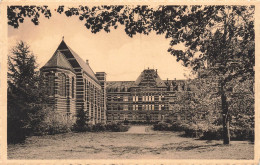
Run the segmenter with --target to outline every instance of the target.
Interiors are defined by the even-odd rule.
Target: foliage
[[[13,28],[18,28],[20,23],[22,23],[24,22],[24,18],[27,17],[31,18],[31,21],[36,25],[37,25],[41,22],[39,22],[40,14],[42,14],[45,16],[43,17],[49,18],[51,17],[51,13],[47,6],[9,6],[7,7],[8,25],[15,27]]]
[[[89,123],[87,124],[82,128],[75,128],[75,126],[73,130],[77,132],[107,132],[105,131],[112,132],[124,132],[129,131],[127,130],[131,127],[130,126],[122,124],[123,123],[110,123],[106,124],[98,123],[94,125]]]
[[[153,129],[157,131],[166,131],[183,132],[183,134],[181,135],[188,137],[197,138],[205,140],[219,140],[223,138],[223,128],[220,126],[212,125],[214,124],[207,125],[204,123],[198,123],[196,124],[192,123],[188,123],[179,121],[171,124],[169,123],[165,123],[163,122],[156,124],[153,125]],[[230,130],[231,132],[231,139],[234,140],[247,140],[254,141],[254,128],[247,128],[235,126],[231,126]]]
[[[74,127],[73,129],[78,132],[84,132],[88,130],[89,130],[88,123],[87,125],[88,119],[86,115],[86,112],[83,107],[82,105],[82,108],[77,112],[77,116],[75,117],[77,117],[76,122],[73,127]]]
[[[8,77],[7,108],[7,133],[8,143],[15,143],[24,141],[26,137],[32,135],[34,132],[36,127],[40,124],[44,117],[44,116],[41,112],[47,105],[48,100],[47,91],[45,90],[42,78],[36,71],[37,66],[34,55],[31,52],[28,45],[21,40],[12,50],[10,55],[8,57]]]
[[[42,113],[44,114],[44,117],[40,124],[36,125],[34,133],[34,135],[45,135],[47,134],[52,135],[62,133],[70,132],[72,128],[72,120],[71,120],[65,116],[64,116],[61,114],[54,111],[53,108],[47,107],[46,109],[42,109],[41,112]]]

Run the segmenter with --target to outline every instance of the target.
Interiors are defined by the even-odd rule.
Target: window
[[[123,100],[127,102],[128,100],[128,96],[124,96],[123,99]]]
[[[72,77],[72,98],[74,98],[74,77]]]
[[[152,110],[154,110],[154,105],[152,105]]]
[[[151,101],[151,96],[149,96],[149,101]]]
[[[61,96],[66,96],[66,78],[65,74],[60,74],[60,84],[59,89],[60,87],[59,94]]]
[[[152,101],[154,101],[154,96],[152,96]]]
[[[127,111],[128,109],[128,105],[124,105],[123,108],[123,110]]]
[[[146,96],[146,101],[148,101],[148,96]]]
[[[142,96],[142,101],[145,101],[145,96]]]
[[[159,112],[161,109],[161,105],[159,105]]]
[[[133,96],[133,102],[137,102],[138,100],[138,96]]]
[[[159,96],[159,101],[161,101],[161,96]]]
[[[133,105],[133,110],[137,110],[135,108],[135,105]]]
[[[87,82],[85,78],[84,80],[84,97],[86,101],[87,99]]]
[[[151,110],[151,105],[149,105],[149,110]]]
[[[49,95],[54,95],[54,84],[55,86],[54,81],[54,74],[50,74],[49,76],[48,74],[48,91]]]

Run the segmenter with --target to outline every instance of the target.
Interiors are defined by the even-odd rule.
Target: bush
[[[90,131],[94,132],[97,132],[106,131],[106,126],[104,124],[98,123],[97,124],[92,126],[92,130]],[[90,125],[90,127],[91,127],[91,126]]]
[[[72,127],[74,128],[73,131],[78,132],[102,132],[106,131],[115,132],[124,132],[129,131],[127,130],[131,127],[127,125],[123,125],[122,123],[110,123],[106,124],[98,123],[94,125],[90,124],[83,125],[85,126],[82,128],[76,127]]]
[[[37,133],[39,134],[36,135],[50,134],[50,135],[62,133],[70,132],[72,128],[72,121],[70,119],[66,119],[66,118],[62,116],[62,114],[54,112],[49,112],[48,117],[47,115],[41,124],[41,128],[40,129],[38,129],[42,131]]]
[[[188,137],[199,138],[203,136],[204,129],[203,131],[202,127],[197,126],[199,125],[192,124],[188,126],[186,125],[183,127],[185,132],[185,133],[184,135]]]
[[[248,128],[234,127],[230,127],[231,140],[247,140],[254,141],[254,129],[252,128]]]
[[[20,143],[25,141],[27,133],[27,129],[20,126],[23,124],[18,120],[10,119],[10,117],[7,121],[7,138],[8,136],[7,140],[8,144],[12,143],[16,144],[14,143]]]
[[[106,129],[107,131],[116,132],[124,132],[128,131],[128,130],[130,127],[126,125],[122,125],[121,123],[110,123],[106,125]]]
[[[172,125],[167,123],[161,122],[157,124],[155,124],[154,123],[153,128],[154,130],[163,131],[170,131],[171,126]]]
[[[222,139],[222,136],[223,130],[222,126],[211,126],[206,130],[204,130],[203,135],[201,138],[201,139],[206,140],[218,140]]]

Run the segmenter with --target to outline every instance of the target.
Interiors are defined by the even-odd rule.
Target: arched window
[[[55,86],[54,81],[54,74],[49,74],[48,77],[48,91],[49,95],[54,95],[54,84]]]
[[[87,82],[85,78],[84,80],[84,97],[86,101],[87,99]]]
[[[72,77],[72,98],[74,98],[74,77]]]
[[[60,88],[59,93],[59,95],[62,96],[66,96],[66,78],[65,74],[60,74],[60,83],[59,90]]]

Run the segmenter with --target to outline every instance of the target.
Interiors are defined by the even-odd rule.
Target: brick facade
[[[106,93],[104,89],[105,85],[105,74],[103,71],[103,76],[97,78],[96,75],[90,67],[88,63],[83,61],[72,49],[68,47],[64,41],[62,41],[52,57],[41,69],[41,73],[47,78],[45,80],[48,85],[49,92],[51,100],[50,104],[54,105],[55,110],[60,113],[68,119],[75,121],[77,111],[83,108],[85,111],[90,122],[94,124],[102,122],[105,123],[106,121],[106,114],[105,103]]]

